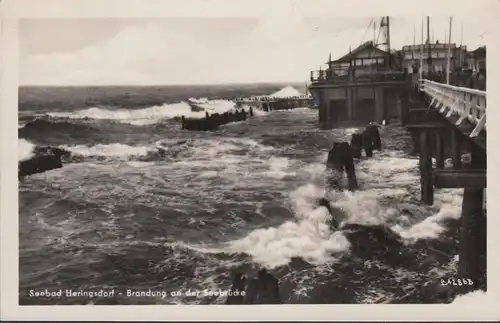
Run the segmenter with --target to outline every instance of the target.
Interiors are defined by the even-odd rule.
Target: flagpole
[[[449,26],[448,39],[449,37],[448,44],[447,58],[447,62],[446,81],[448,85],[450,81],[450,65],[451,47],[451,40],[452,22],[452,17],[450,17],[449,22]]]
[[[377,46],[376,41],[376,27],[375,20],[373,20],[373,46],[375,47]]]
[[[423,65],[424,47],[424,20],[422,16],[421,27],[421,43],[420,50],[421,48],[420,55],[420,77],[420,81],[423,77]]]
[[[463,42],[463,22],[461,25],[461,35],[460,42],[460,46],[462,46]]]
[[[413,37],[413,41],[412,56],[412,60],[414,60],[414,56],[415,42],[416,34],[415,25],[412,27],[414,27],[413,30],[414,28],[413,32],[414,30]]]

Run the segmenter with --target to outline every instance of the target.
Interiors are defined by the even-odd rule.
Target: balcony
[[[407,81],[407,74],[403,72],[395,71],[390,71],[386,70],[382,71],[367,72],[357,73],[352,71],[347,74],[343,75],[334,74],[327,70],[323,71],[319,70],[320,71],[311,71],[310,80],[313,84],[323,85],[330,84],[346,84],[371,83],[394,82],[402,82]]]

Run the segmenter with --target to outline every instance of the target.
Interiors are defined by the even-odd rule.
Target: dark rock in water
[[[353,158],[360,159],[361,157],[361,151],[363,147],[363,135],[360,133],[353,133],[351,137],[351,144],[350,142]]]
[[[373,225],[351,224],[347,224],[342,227],[343,232],[353,232],[353,234],[365,233],[369,234],[373,242],[382,242],[387,245],[391,246],[398,247],[402,246],[402,242],[401,237],[389,228],[382,225]]]
[[[347,175],[348,181],[348,187],[350,191],[356,190],[358,186],[355,174],[355,170],[351,146],[346,142],[335,142],[332,148],[329,152],[327,159],[326,168],[328,172],[327,177],[327,182],[329,187],[335,189],[340,190],[340,181],[343,177],[344,170]]]
[[[325,207],[330,210],[331,207],[330,206],[329,201],[325,198],[320,198],[317,203],[319,207],[320,206],[321,206]]]
[[[320,198],[317,203],[318,206],[321,206],[326,208],[332,217],[330,225],[330,228],[333,230],[337,230],[339,227],[339,223],[335,217],[334,214],[333,210],[329,202],[326,198]]]
[[[406,249],[400,236],[389,228],[382,225],[372,225],[350,224],[345,224],[341,229],[351,244],[351,248],[354,254],[361,258],[377,260],[382,260],[388,262],[394,262],[393,265],[404,265],[411,259],[406,259]]]
[[[51,121],[50,119],[40,118],[29,122],[22,128],[18,129],[18,134],[19,138],[31,138],[36,140],[38,138],[43,134],[52,134],[57,133],[62,134],[67,137],[76,138],[80,138],[84,137],[87,138],[90,136],[95,137],[100,135],[100,131],[91,125],[86,124],[76,123],[72,120],[56,121]]]
[[[373,147],[371,134],[366,129],[364,132],[363,130],[362,137],[363,146],[365,153],[366,157],[369,158],[373,157]]]
[[[340,223],[337,212],[331,206],[329,202],[326,198],[320,198],[317,204],[326,208],[332,217],[330,228],[332,231],[341,230],[349,241],[351,245],[351,249],[354,254],[361,258],[377,260],[393,260],[400,263],[394,263],[398,265],[406,264],[408,262],[406,249],[401,237],[389,228],[383,225],[367,225],[348,223],[340,227]]]
[[[372,124],[366,127],[367,131],[369,132],[372,139],[373,150],[378,150],[378,151],[382,150],[382,147],[380,135],[378,128],[378,126],[374,124]]]
[[[236,295],[228,296],[225,304],[278,304],[282,303],[280,292],[279,283],[277,279],[265,269],[261,269],[258,273],[257,278],[246,280],[242,274],[236,274],[233,280],[233,284],[231,290],[232,292],[244,290],[244,296]]]
[[[53,155],[39,155],[27,160],[19,162],[18,169],[19,167],[18,174],[19,178],[30,175],[43,172],[54,169],[58,168],[62,168],[62,164],[61,157]]]
[[[378,130],[378,126],[375,124],[369,124],[361,134],[362,138],[362,144],[364,148],[366,156],[369,158],[373,156],[373,151],[376,150],[381,151],[382,149],[380,134]]]
[[[44,146],[40,147],[38,146],[34,148],[33,152],[35,156],[27,160],[19,162],[18,167],[18,177],[21,178],[30,175],[43,172],[54,169],[61,168],[63,167],[62,162],[63,160],[67,160],[71,157],[71,153],[68,151],[60,148],[48,146]]]

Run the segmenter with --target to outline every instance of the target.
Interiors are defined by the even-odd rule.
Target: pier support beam
[[[435,141],[436,139],[435,146],[436,170],[437,169],[444,169],[445,156],[444,151],[444,142],[443,133],[439,130],[435,132]]]
[[[432,205],[434,201],[433,197],[433,183],[432,164],[432,160],[430,151],[430,147],[429,132],[425,130],[421,130],[419,138],[420,149],[419,162],[421,177],[421,201],[428,205]]]
[[[475,170],[473,169],[469,170],[465,169],[461,170],[446,169],[444,170],[437,170],[433,171],[433,182],[435,188],[479,188],[481,189],[486,188],[487,183],[486,170],[480,170],[482,169]]]
[[[406,126],[407,130],[411,133],[413,148],[412,154],[415,155],[420,154],[420,150],[422,145],[420,141],[421,137],[421,133],[426,131],[429,132],[438,132],[442,131],[448,127],[446,125],[438,122],[430,122],[426,123],[422,123],[410,124]],[[431,158],[434,151],[435,151],[436,143],[430,141],[431,133],[427,133],[428,142],[426,145],[426,151],[430,154]],[[443,153],[443,159],[444,157],[444,151]]]
[[[326,129],[326,109],[324,105],[322,104],[320,104],[318,110],[319,125],[320,129]]]
[[[486,289],[486,216],[483,208],[484,188],[465,188],[463,197],[461,221],[461,238],[460,242],[458,274],[460,278],[471,279],[473,283],[473,286],[468,285],[463,287],[461,292],[465,293],[480,288]],[[472,162],[471,167],[474,169],[486,169],[486,160],[484,152],[475,147],[471,147]]]
[[[357,89],[355,88],[348,88],[347,90],[347,94],[349,98],[346,102],[347,106],[346,105],[347,113],[347,120],[354,120],[356,117],[356,111],[357,93]]]
[[[483,211],[483,189],[471,188],[465,188],[463,197],[461,225],[461,234],[459,256],[459,264],[458,273],[460,278],[471,279],[473,282],[473,286],[467,286],[463,292],[465,293],[473,289],[477,289],[482,285],[486,285],[486,218]]]
[[[455,169],[461,169],[462,167],[461,155],[462,143],[462,139],[460,135],[456,129],[452,129],[451,132],[451,155],[453,167]]]
[[[354,90],[354,88],[346,88],[346,106],[348,118],[348,120],[352,120],[352,119],[357,117],[356,112],[356,94]]]
[[[419,132],[415,129],[409,129],[410,131],[411,136],[412,140],[412,151],[411,155],[415,155],[413,156],[419,155],[420,148],[419,139]]]
[[[385,119],[385,115],[384,94],[384,88],[382,87],[377,87],[379,88],[375,88],[374,92],[375,110],[375,118],[377,123],[383,123],[381,122]]]
[[[398,104],[400,112],[400,119],[402,126],[406,126],[409,122],[410,118],[409,117],[409,94],[407,90],[400,92]]]

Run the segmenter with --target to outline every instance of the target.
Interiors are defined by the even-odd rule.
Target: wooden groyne
[[[185,116],[181,116],[181,126],[183,130],[202,131],[212,131],[218,129],[219,126],[232,122],[243,121],[247,119],[247,117],[253,117],[253,110],[251,106],[247,113],[244,109],[238,110],[225,112],[221,114],[217,113],[209,114],[207,111],[204,118],[199,119],[193,118],[185,118]]]
[[[280,98],[272,97],[260,97],[240,98],[236,98],[235,101],[237,107],[248,106],[255,107],[267,112],[278,110],[288,110],[297,108],[312,107],[313,103],[313,98],[306,96],[295,96],[291,97]]]

